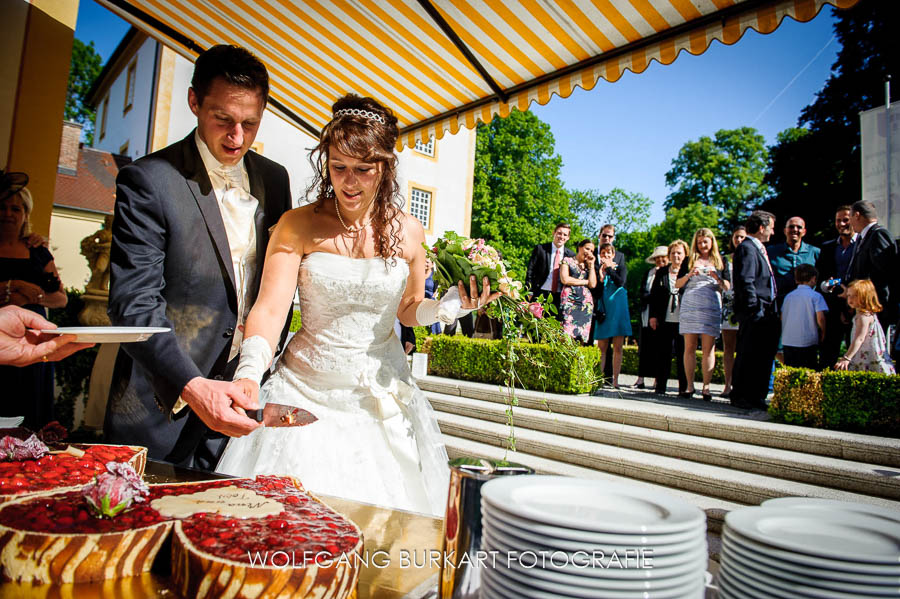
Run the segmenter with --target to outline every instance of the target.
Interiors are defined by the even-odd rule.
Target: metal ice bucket
[[[481,520],[481,487],[487,481],[499,476],[534,473],[533,468],[506,462],[472,458],[458,458],[450,461],[450,484],[445,519],[440,578],[438,587],[440,599],[478,599],[481,582],[481,573],[477,557],[481,546],[482,529]]]

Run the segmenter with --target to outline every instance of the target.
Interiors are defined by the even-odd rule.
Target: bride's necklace
[[[370,224],[372,220],[371,216],[366,222],[361,225],[356,227],[347,226],[343,220],[339,207],[339,203],[336,196],[335,196],[334,200],[336,212],[338,218],[340,223],[344,229],[348,232],[352,234],[356,234],[366,227]]]

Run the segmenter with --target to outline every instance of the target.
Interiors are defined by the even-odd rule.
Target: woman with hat
[[[64,307],[68,301],[49,250],[41,245],[33,248],[29,242],[30,228],[29,219],[33,205],[31,194],[27,188],[28,178],[25,173],[0,171],[0,306],[16,305],[46,317],[46,308]],[[0,380],[3,380],[6,402],[0,403],[0,416],[25,416],[24,426],[36,431],[53,419],[53,366],[44,361],[22,368],[7,366],[0,367]]]
[[[654,359],[657,351],[654,341],[654,331],[649,325],[649,315],[650,295],[657,271],[668,264],[668,246],[657,246],[645,262],[653,265],[645,274],[641,282],[639,304],[641,311],[641,326],[638,353],[638,375],[634,387],[641,389],[645,388],[644,376],[654,377],[655,373]]]

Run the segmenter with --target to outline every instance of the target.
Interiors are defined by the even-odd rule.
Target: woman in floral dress
[[[837,361],[835,368],[841,370],[866,371],[888,374],[897,374],[889,355],[884,332],[876,316],[882,309],[872,282],[868,278],[851,282],[846,292],[847,306],[857,311],[853,319],[850,344],[845,354]]]
[[[563,286],[561,294],[562,328],[574,339],[579,340],[586,344],[590,342],[590,333],[593,309],[593,295],[587,290],[596,287],[596,273],[594,267],[594,245],[590,239],[583,239],[577,246],[577,251],[575,257],[566,257],[560,265],[559,271],[560,282]]]

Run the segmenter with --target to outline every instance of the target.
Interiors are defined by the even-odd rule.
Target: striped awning
[[[669,65],[682,50],[699,55],[715,40],[733,45],[749,27],[764,34],[774,31],[786,16],[804,22],[813,19],[826,3],[847,9],[859,0],[102,0],[98,1],[191,60],[201,51],[215,44],[230,43],[250,48],[269,68],[271,83],[271,106],[314,135],[331,119],[330,105],[347,91],[373,96],[392,108],[401,122],[400,147],[458,130],[508,114],[511,108],[526,110],[533,101],[545,105],[554,94],[568,97],[577,86],[590,91],[600,78],[615,82],[627,70],[642,73],[652,60]]]

